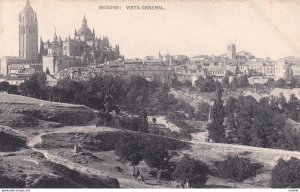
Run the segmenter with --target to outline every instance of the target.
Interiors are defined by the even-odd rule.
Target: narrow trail
[[[192,133],[192,140],[190,141],[189,142],[195,145],[199,145],[200,144],[203,146],[212,147],[212,151],[213,150],[220,152],[229,152],[244,151],[248,151],[252,153],[257,153],[261,156],[257,157],[260,161],[268,164],[272,166],[276,165],[277,160],[281,158],[286,160],[290,158],[291,157],[295,157],[299,159],[300,159],[300,152],[296,151],[292,151],[277,149],[266,148],[250,146],[234,144],[218,143],[213,143],[205,142],[205,137],[206,139],[208,134],[207,131],[205,132]],[[266,159],[267,156],[272,157],[272,161]]]
[[[38,144],[42,142],[42,136],[45,135],[55,133],[89,133],[107,131],[120,131],[120,129],[105,127],[86,126],[82,127],[65,127],[36,135],[29,139],[28,146],[33,150],[42,153],[47,159],[51,161],[65,166],[73,170],[75,170],[85,174],[116,178],[118,179],[121,188],[150,188],[157,187],[162,188],[162,185],[157,185],[143,184],[132,178],[131,179],[125,178],[110,172],[104,172],[100,170],[102,169],[92,168],[72,161],[52,153],[48,150],[44,150],[35,148],[34,145]],[[188,141],[196,151],[198,146],[200,151],[200,147],[205,147],[212,148],[209,150],[221,153],[228,152],[239,152],[248,151],[252,153],[256,153],[257,160],[264,163],[274,166],[279,158],[288,159],[291,157],[295,157],[300,159],[300,152],[266,148],[239,145],[231,144],[215,143],[211,143],[205,142],[207,132],[201,132],[197,133],[192,133],[192,141]]]
[[[33,146],[42,142],[42,136],[45,135],[55,133],[85,133],[83,132],[89,133],[93,132],[110,131],[117,131],[118,129],[111,128],[107,127],[96,127],[88,126],[90,127],[85,126],[87,127],[64,127],[58,130],[46,133],[44,133],[37,135],[30,139],[29,143],[28,141],[28,146],[33,150],[42,153],[45,157],[47,159],[55,163],[60,164],[69,168],[70,169],[86,174],[91,175],[95,175],[105,177],[117,178],[119,182],[121,188],[151,188],[154,186],[146,184],[143,184],[133,179],[129,179],[117,177],[114,177],[114,174],[101,171],[101,169],[97,169],[86,166],[83,165],[64,158],[58,155],[54,154],[47,150],[38,149]]]

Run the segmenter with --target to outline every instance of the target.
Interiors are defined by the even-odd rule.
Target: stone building
[[[292,68],[293,62],[290,61],[284,58],[280,58],[282,59],[277,59],[275,62],[275,78],[277,79],[281,78],[289,80],[293,77],[293,72]]]
[[[228,44],[227,51],[227,57],[230,59],[235,60],[236,58],[236,45],[232,43],[229,45]]]
[[[120,58],[119,44],[112,48],[107,37],[100,38],[96,38],[94,28],[92,32],[87,24],[87,20],[84,15],[81,28],[77,31],[75,28],[74,37],[75,38],[71,38],[70,35],[63,40],[59,35],[58,37],[55,30],[52,42],[48,41],[44,43],[41,39],[40,47],[40,51],[43,55],[42,54],[43,64],[43,71],[52,74],[56,74],[60,71],[66,68],[73,67],[79,67],[86,66],[91,64],[102,63],[106,61],[111,61]]]
[[[9,75],[12,69],[20,69],[25,68],[30,70],[23,70],[23,73],[31,73],[41,68],[37,65],[43,66],[38,60],[38,22],[36,13],[30,5],[29,0],[27,0],[26,5],[19,14],[19,56],[6,56],[2,58],[1,57],[0,72],[1,75]],[[9,66],[13,65],[13,67]],[[32,70],[29,68],[33,68]]]

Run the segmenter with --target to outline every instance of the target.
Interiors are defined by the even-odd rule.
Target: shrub
[[[208,178],[208,174],[209,170],[208,166],[202,162],[198,160],[196,160],[185,155],[180,161],[176,163],[176,168],[174,172],[173,171],[172,176],[175,180],[180,181],[185,183],[188,182],[191,187],[199,187],[203,186],[206,182]]]
[[[225,178],[232,179],[236,182],[240,182],[252,176],[256,175],[256,170],[260,168],[262,166],[259,164],[252,164],[248,158],[241,158],[237,155],[233,156],[229,156],[226,160],[222,161],[218,161],[214,163],[218,171],[220,177]]]
[[[143,156],[144,160],[149,167],[152,168],[156,168],[157,170],[157,180],[160,180],[160,175],[163,170],[168,170],[169,166],[169,161],[171,157],[171,156],[163,145],[159,143],[148,143],[148,145],[146,145],[143,151]]]
[[[135,166],[138,165],[143,158],[141,152],[143,147],[139,141],[131,135],[127,134],[126,134],[122,136],[115,146],[115,153],[119,156],[121,160],[128,161],[130,162],[133,167],[133,175],[135,175]]]
[[[276,165],[272,171],[271,186],[273,188],[300,188],[300,160],[296,158],[292,157],[290,160],[286,161],[282,160],[284,159],[279,159]]]

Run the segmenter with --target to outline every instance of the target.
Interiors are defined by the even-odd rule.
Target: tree
[[[278,159],[277,163],[272,171],[271,178],[271,187],[274,188],[300,188],[300,160],[294,157],[293,156],[290,160],[286,161],[282,159]]]
[[[209,170],[208,166],[202,162],[198,160],[193,159],[186,155],[184,155],[184,156],[180,161],[176,163],[176,168],[172,174],[172,176],[175,180],[180,181],[185,183],[189,183],[189,186],[194,187],[199,187],[203,186],[206,182],[208,178],[208,174]]]
[[[216,90],[216,84],[213,78],[214,77],[208,76],[205,78],[204,78],[201,76],[199,76],[197,80],[195,82],[195,87],[198,87],[201,92],[211,92]]]
[[[46,70],[46,74],[49,75],[50,75],[50,72],[48,67]]]
[[[224,108],[223,104],[222,95],[223,90],[221,85],[218,81],[217,84],[216,97],[214,100],[214,104],[212,108],[212,123],[207,125],[209,126],[207,127],[209,135],[207,136],[215,142],[224,142],[225,140],[225,129],[223,125],[224,117]]]
[[[238,104],[236,99],[230,96],[227,101],[225,109],[227,117],[227,130],[226,141],[229,143],[236,143],[237,141],[237,131],[238,129],[236,125],[235,118],[235,111],[237,107]]]
[[[201,102],[200,104],[199,102],[198,109],[195,113],[195,119],[203,121],[207,121],[208,118],[209,108],[210,107],[208,103],[204,102]]]
[[[284,109],[286,106],[287,102],[286,97],[282,94],[284,93],[280,93],[279,95],[280,96],[276,98],[276,102],[278,103],[278,107],[281,109]]]
[[[46,77],[45,73],[33,73],[29,78],[29,80],[27,80],[23,83],[19,85],[21,86],[19,88],[22,95],[25,95],[33,97],[38,97],[41,99],[45,98],[45,97],[47,90],[46,81]]]
[[[286,82],[283,78],[278,79],[275,83],[275,86],[281,88],[285,86]]]
[[[296,94],[292,94],[291,93],[290,98],[287,104],[286,103],[287,116],[292,119],[299,122],[300,120],[300,102],[296,96],[294,95]]]
[[[238,106],[235,113],[236,113],[235,117],[236,121],[235,123],[238,128],[237,130],[237,134],[236,139],[237,137],[236,143],[244,145],[249,145],[251,141],[251,135],[250,137],[251,132],[253,119],[256,113],[257,103],[256,99],[254,97],[250,96],[240,96],[238,99]]]
[[[247,86],[249,86],[249,82],[247,76],[245,75],[240,76],[237,80],[237,84],[239,88],[249,87]]]
[[[186,80],[183,84],[184,86],[188,88],[192,87],[192,82],[188,80]]]
[[[149,167],[158,169],[157,170],[157,180],[159,181],[160,179],[161,171],[169,168],[169,161],[171,157],[171,156],[168,152],[164,146],[158,143],[149,143],[151,144],[147,144],[147,145],[143,151],[143,156],[144,160]]]
[[[7,82],[0,82],[0,91],[8,91],[9,83]]]
[[[230,88],[234,90],[238,88],[238,81],[236,77],[233,77],[231,82],[230,83]]]
[[[215,162],[215,165],[219,174],[222,178],[227,178],[232,179],[236,182],[240,182],[252,176],[256,175],[256,170],[262,166],[258,164],[251,164],[250,160],[247,158],[241,158],[237,155],[234,156],[228,156],[228,158],[227,159],[223,161],[219,161]]]
[[[229,87],[229,77],[227,74],[222,80],[222,86],[225,87]]]
[[[274,79],[273,78],[269,78],[265,84],[267,87],[271,88],[276,86],[275,83],[276,83]]]
[[[128,134],[124,134],[116,144],[115,147],[115,153],[119,156],[121,160],[125,161],[129,161],[133,167],[133,175],[135,175],[135,166],[137,166],[143,158],[142,153],[143,146],[142,145],[137,139],[132,136]]]
[[[202,88],[201,86],[201,90],[203,91],[212,92],[216,90],[216,83],[213,78],[214,77],[209,76],[208,75],[205,79],[203,86]]]
[[[197,77],[199,78],[194,82],[195,87],[197,87],[201,89],[202,85],[205,80],[202,76]]]

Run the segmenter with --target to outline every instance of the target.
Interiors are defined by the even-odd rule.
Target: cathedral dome
[[[85,38],[89,39],[93,37],[93,35],[92,31],[88,28],[87,23],[87,19],[86,21],[85,15],[82,22],[82,25],[80,29],[78,30],[77,35],[87,37]]]
[[[91,30],[86,26],[82,26],[78,31],[77,33],[78,35],[91,36],[93,35]]]

